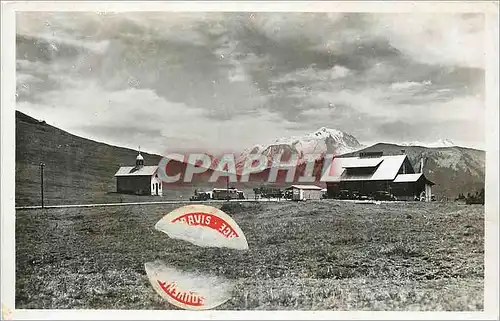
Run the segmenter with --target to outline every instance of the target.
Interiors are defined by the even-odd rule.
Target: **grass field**
[[[220,275],[235,280],[236,286],[232,298],[218,309],[259,309],[410,310],[483,310],[484,207],[445,203],[358,204],[327,200],[322,201],[233,204],[224,210],[235,219],[245,233],[250,249],[245,251],[197,247],[186,242],[173,240],[152,228],[160,218],[179,205],[153,205],[88,208],[32,210],[16,211],[16,308],[45,309],[174,309],[154,292],[147,279],[143,266],[145,262],[159,259],[185,270],[195,269]]]

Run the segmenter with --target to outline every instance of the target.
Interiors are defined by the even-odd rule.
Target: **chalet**
[[[399,200],[420,200],[431,201],[432,197],[432,192],[431,187],[435,184],[427,179],[423,172],[423,160],[421,161],[419,173],[415,172],[407,156],[404,152],[400,155],[384,155],[380,152],[360,153],[359,157],[340,157],[334,158],[329,181],[326,182],[327,186],[327,195],[331,198],[336,198],[345,193],[349,195],[361,195],[372,196],[378,193],[390,193]]]
[[[145,166],[143,156],[139,153],[136,159],[136,166],[130,166],[120,167],[114,176],[116,177],[116,191],[120,193],[142,195],[155,195],[162,196],[162,182],[158,177],[157,170],[158,172],[158,166]]]
[[[287,190],[291,191],[291,199],[294,200],[316,200],[321,199],[323,194],[322,189],[321,187],[314,185],[293,185],[289,187],[288,186]]]

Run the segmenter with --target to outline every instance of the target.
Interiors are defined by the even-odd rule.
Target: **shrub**
[[[484,192],[484,188],[483,188],[479,191],[478,191],[474,194],[472,194],[468,193],[468,195],[466,199],[466,204],[480,204],[484,205],[485,197]]]

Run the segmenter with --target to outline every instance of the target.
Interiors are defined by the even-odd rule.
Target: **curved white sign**
[[[229,216],[219,209],[211,206],[196,204],[181,207],[169,213],[156,223],[155,229],[166,233],[170,238],[184,240],[198,246],[205,247],[224,247],[233,249],[244,250],[248,250],[248,244],[243,232],[235,221]]]
[[[206,276],[200,273],[184,272],[178,270],[172,267],[167,267],[162,261],[146,262],[145,267],[147,275],[152,286],[159,295],[173,305],[183,309],[194,310],[205,310],[214,308],[224,303],[230,298],[233,287],[231,283],[220,277]]]

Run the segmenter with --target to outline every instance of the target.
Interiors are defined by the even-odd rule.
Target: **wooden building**
[[[432,197],[432,187],[434,183],[428,180],[423,173],[423,161],[421,162],[420,171],[416,173],[409,160],[406,154],[396,155],[385,155],[378,153],[362,153],[357,157],[338,157],[333,159],[332,166],[332,177],[327,183],[327,194],[329,198],[339,198],[339,195],[358,195],[371,196],[382,193],[388,193],[393,195],[399,200],[417,200],[431,201]]]
[[[315,200],[322,199],[322,188],[318,186],[314,185],[293,185],[289,187],[288,186],[287,190],[291,190],[291,199],[294,200]]]
[[[148,195],[153,195],[162,196],[162,182],[158,177],[158,166],[145,166],[143,156],[139,153],[137,157],[135,166],[130,166],[120,167],[114,176],[116,179],[116,192],[125,194]]]
[[[217,200],[238,199],[244,199],[245,197],[243,192],[233,187],[229,188],[213,188],[211,195],[212,195],[212,199]]]

